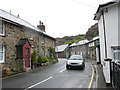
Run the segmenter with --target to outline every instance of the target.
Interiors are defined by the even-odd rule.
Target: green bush
[[[49,59],[54,59],[56,56],[55,52],[55,48],[51,48],[50,46],[49,51],[50,54]]]
[[[47,57],[39,56],[38,58],[38,62],[43,63],[49,62],[50,61]]]
[[[38,64],[42,63],[41,62],[41,56],[38,56],[37,61]]]
[[[34,50],[31,56],[31,62],[33,65],[37,63],[37,52],[38,51]]]

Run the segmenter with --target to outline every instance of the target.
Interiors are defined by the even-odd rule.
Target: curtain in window
[[[0,34],[3,34],[3,25],[1,20],[0,23]]]
[[[114,59],[116,60],[120,60],[120,52],[114,52]]]
[[[114,60],[120,60],[120,48],[116,47],[114,47],[113,50],[113,56]]]
[[[3,48],[4,47],[0,46],[0,61],[3,61]]]
[[[19,47],[17,49],[17,58],[22,58],[22,49],[23,48]]]

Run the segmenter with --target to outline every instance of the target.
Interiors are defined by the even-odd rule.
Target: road
[[[66,69],[65,66],[66,59],[59,59],[59,62],[55,64],[49,65],[45,67],[40,68],[27,73],[25,73],[15,76],[3,79],[2,80],[2,84],[3,88],[23,88],[27,90],[27,89],[34,88],[88,88],[91,82],[92,70],[92,65],[88,62],[85,63],[86,66],[84,70],[74,70],[76,69],[68,70]]]

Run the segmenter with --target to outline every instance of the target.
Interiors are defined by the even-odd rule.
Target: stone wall
[[[80,45],[72,47],[69,48],[70,54],[71,55],[75,54],[82,55],[84,59],[87,59],[88,57],[88,48],[87,44],[83,45]]]
[[[15,46],[21,38],[27,38],[32,46],[35,46],[32,48],[37,50],[37,54],[40,55],[42,52],[43,54],[43,48],[42,50],[43,45],[42,43],[44,40],[44,49],[45,47],[44,51],[46,56],[48,52],[48,47],[50,47],[54,48],[55,46],[55,41],[53,39],[49,39],[49,37],[48,36],[44,36],[43,38],[43,35],[34,30],[18,25],[13,25],[15,24],[5,22],[5,35],[4,37],[0,37],[1,39],[0,38],[0,43],[1,45],[4,41],[6,43],[5,52],[5,61],[4,65],[5,63],[11,70],[15,68],[17,63],[19,62],[16,62],[16,48]],[[32,40],[31,38],[32,35]]]
[[[48,58],[49,54],[49,48],[52,47],[50,48],[55,48],[55,40],[54,40],[47,36],[46,35],[40,34],[39,37],[39,55],[42,56],[47,56]]]
[[[47,37],[45,37],[45,56],[49,56],[49,50],[50,46],[51,48],[55,48],[55,41],[54,40]]]
[[[16,63],[15,61],[16,57],[16,47],[15,46],[20,39],[22,38],[26,38],[27,35],[23,29],[19,26],[8,23],[5,23],[5,36],[3,40],[6,44],[7,46],[5,48],[5,63],[6,63],[9,68],[10,66],[10,69],[13,69],[15,67]]]

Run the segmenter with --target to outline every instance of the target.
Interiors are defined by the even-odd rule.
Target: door
[[[26,48],[25,51],[25,67],[28,67],[29,69],[30,65],[30,52],[29,48]]]

